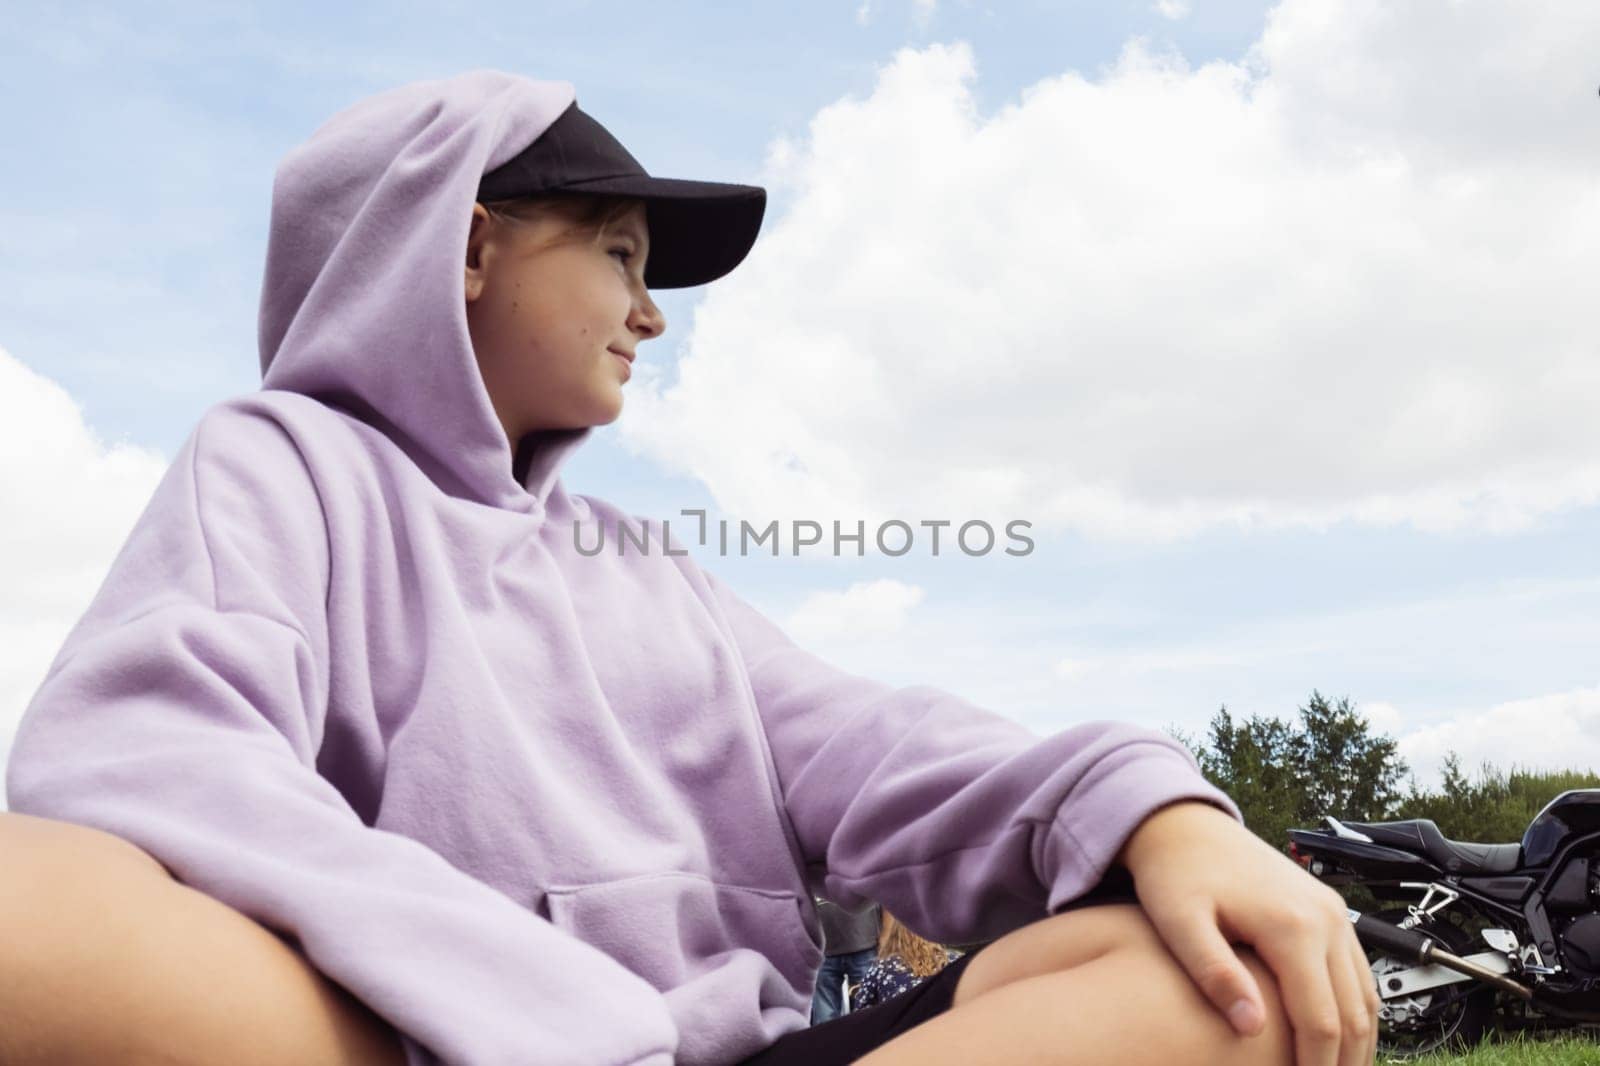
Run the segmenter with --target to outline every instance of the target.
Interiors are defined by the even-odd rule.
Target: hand
[[[1160,809],[1139,824],[1116,859],[1132,876],[1138,898],[1150,922],[1184,969],[1239,1033],[1250,1037],[1263,1029],[1266,1003],[1257,982],[1229,945],[1247,943],[1274,973],[1293,1032],[1297,1066],[1370,1066],[1376,1056],[1378,997],[1375,982],[1342,898],[1216,806],[1198,801],[1183,801]]]

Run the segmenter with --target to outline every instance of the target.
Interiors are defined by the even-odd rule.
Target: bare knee
[[[1237,1066],[1289,1066],[1293,1061],[1293,1036],[1272,970],[1246,947],[1234,949],[1261,989],[1267,1022],[1262,1032],[1250,1037],[1240,1036],[1169,951],[1138,903],[1115,903],[1084,908],[1037,921],[989,945],[970,961],[958,984],[951,1010],[1012,985],[1019,1003],[1028,994],[1021,986],[1047,987],[1055,981],[1078,987],[1090,972],[1097,974],[1098,993],[1117,988],[1131,1002],[1160,1003],[1166,1037],[1177,1036],[1174,1048],[1191,1062],[1212,1061]],[[1113,994],[1105,1005],[1109,1012],[1117,997]]]
[[[124,839],[88,827],[0,811],[0,1061],[9,1064],[102,1062],[385,1063],[402,1061],[395,1033],[347,993],[324,978],[277,935],[223,904],[173,879],[162,864]]]
[[[1265,1023],[1260,1031],[1250,1036],[1242,1036],[1159,939],[1154,945],[1146,944],[1118,950],[1106,958],[1114,963],[1118,958],[1135,960],[1132,968],[1124,973],[1142,972],[1158,1002],[1168,1003],[1174,1032],[1189,1050],[1188,1061],[1226,1066],[1294,1066],[1294,1038],[1276,978],[1269,966],[1249,947],[1235,946],[1234,951],[1261,991]]]
[[[164,867],[144,851],[120,837],[90,827],[12,812],[0,812],[0,963],[8,974],[41,961],[37,949],[49,947],[59,951],[79,922],[95,912],[83,913],[91,904],[114,904],[118,900],[139,901],[158,888],[175,884]]]
[[[73,1024],[76,1004],[92,996],[91,980],[98,972],[93,931],[108,918],[107,903],[117,898],[136,898],[148,890],[148,884],[170,879],[161,864],[122,838],[88,827],[11,812],[0,812],[0,1062],[80,1061],[64,1041]]]
[[[996,988],[1020,980],[1077,967],[1119,949],[1138,948],[1157,951],[1162,943],[1138,903],[1116,903],[1086,907],[1041,919],[1000,938],[973,957],[959,980],[951,1005],[959,1005]]]
[[[1265,1021],[1260,1033],[1243,1037],[1211,1001],[1162,940],[1141,907],[1132,904],[1101,916],[1100,932],[1116,935],[1110,946],[1095,957],[1107,961],[1107,972],[1115,972],[1120,961],[1132,963],[1122,968],[1124,988],[1137,989],[1141,981],[1150,992],[1169,1005],[1170,1021],[1182,1047],[1189,1049],[1186,1061],[1215,1063],[1219,1066],[1294,1066],[1293,1033],[1273,970],[1249,948],[1235,945],[1234,950],[1261,990]]]
[[[154,875],[171,878],[162,864],[132,843],[111,833],[87,826],[14,812],[0,811],[0,855],[5,855],[14,875],[20,865],[29,867],[33,875],[46,877],[89,864],[100,875],[115,878],[136,878]],[[13,887],[25,878],[11,876],[6,879]]]
[[[906,1032],[862,1059],[859,1066],[925,1066],[990,1061],[1043,1066],[1079,1066],[1116,1061],[1124,1066],[1165,1066],[1175,1061],[1197,1066],[1293,1066],[1293,1041],[1272,972],[1250,951],[1239,950],[1241,961],[1260,986],[1268,1020],[1264,1030],[1250,1037],[1239,1036],[1164,946],[1136,931],[1131,939],[1079,965],[1001,984]]]

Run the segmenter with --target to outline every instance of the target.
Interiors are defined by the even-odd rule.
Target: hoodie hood
[[[471,211],[481,177],[531,145],[576,99],[570,82],[537,80],[493,70],[477,70],[447,79],[416,82],[365,99],[336,114],[282,159],[276,171],[258,330],[262,387],[306,394],[372,425],[399,446],[444,492],[499,508],[528,512],[542,510],[567,456],[592,434],[589,428],[529,435],[514,456],[484,387],[468,331],[464,291],[464,262]]]

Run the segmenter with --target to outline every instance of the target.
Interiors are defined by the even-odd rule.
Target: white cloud
[[[1485,708],[1456,708],[1439,713],[1439,721],[1398,735],[1399,750],[1421,782],[1437,782],[1447,752],[1454,750],[1461,758],[1462,771],[1475,780],[1481,765],[1487,761],[1504,774],[1514,768],[1545,771],[1574,770],[1600,772],[1600,685],[1510,701]]]
[[[702,479],[723,509],[756,519],[1031,518],[1038,527],[1125,538],[1181,537],[1216,525],[1320,527],[1341,520],[1442,529],[1517,530],[1550,512],[1600,501],[1600,357],[1591,310],[1600,239],[1592,54],[1600,44],[1600,6],[1577,0],[1547,4],[1285,0],[1246,59],[1198,68],[1133,42],[1112,69],[1092,80],[1071,71],[1039,82],[991,117],[976,113],[974,56],[964,43],[897,52],[866,99],[844,99],[818,112],[801,142],[774,144],[763,179],[789,202],[739,270],[707,292],[673,381],[634,392],[621,439],[668,467]]]
[[[167,460],[153,452],[123,444],[106,445],[84,424],[79,407],[60,386],[32,371],[0,348],[0,496],[13,519],[0,524],[0,622],[0,767],[4,762],[17,723],[72,625],[82,615],[167,466]]]
[[[1165,18],[1176,21],[1185,18],[1190,12],[1190,5],[1188,0],[1156,0],[1155,10]]]
[[[1396,736],[1402,732],[1404,719],[1403,712],[1393,704],[1381,701],[1359,704],[1355,707],[1358,714],[1365,718],[1370,728],[1378,734]]]
[[[908,614],[923,601],[925,594],[921,588],[890,579],[853,583],[843,591],[826,591],[812,594],[788,618],[784,628],[797,642],[823,644],[866,637],[886,636],[898,632],[905,626]]]
[[[988,637],[983,654],[959,663],[942,680],[959,691],[998,691],[1004,675],[1035,682],[1031,691],[1010,688],[1011,710],[1031,724],[1050,730],[1077,716],[1107,716],[1158,725],[1174,724],[1196,734],[1222,704],[1240,719],[1256,715],[1293,720],[1314,688],[1331,700],[1348,697],[1377,733],[1395,738],[1423,787],[1437,787],[1442,754],[1453,745],[1471,771],[1486,757],[1507,771],[1512,761],[1551,767],[1569,764],[1600,769],[1600,750],[1590,709],[1597,703],[1581,665],[1600,634],[1600,617],[1593,608],[1600,582],[1591,578],[1517,582],[1489,581],[1431,598],[1367,604],[1340,611],[1319,610],[1308,602],[1305,614],[1223,620],[1192,618],[1193,635],[1153,636],[1159,618],[1078,618],[1008,626],[1000,618],[966,626]],[[936,644],[924,633],[940,618],[920,618],[916,640]],[[908,639],[905,658],[913,669],[918,651]],[[1137,633],[1137,647],[1115,645]],[[962,605],[955,603],[953,625],[960,624]],[[1529,698],[1525,693],[1566,693]]]
[[[1351,701],[1376,735],[1392,737],[1420,788],[1438,789],[1445,756],[1452,751],[1459,755],[1463,771],[1475,779],[1484,762],[1507,774],[1513,767],[1527,770],[1600,772],[1600,685],[1511,700],[1487,706],[1457,706],[1429,709],[1402,706],[1390,700]],[[1242,670],[1262,670],[1282,652],[1265,644],[1253,648],[1231,647],[1152,650],[1059,660],[1055,665],[1055,677],[1083,692],[1085,686],[1150,682],[1167,673],[1195,692],[1205,690],[1207,679]],[[1237,718],[1258,714],[1293,721],[1298,718],[1294,710],[1242,711],[1233,706]],[[1351,652],[1343,648],[1327,659]]]

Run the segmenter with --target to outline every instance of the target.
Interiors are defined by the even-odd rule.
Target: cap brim
[[[651,177],[644,175],[626,175],[565,184],[559,191],[635,197],[645,201],[650,241],[644,281],[649,289],[683,288],[706,284],[732,271],[749,253],[761,228],[766,202],[766,190],[758,186]]]

